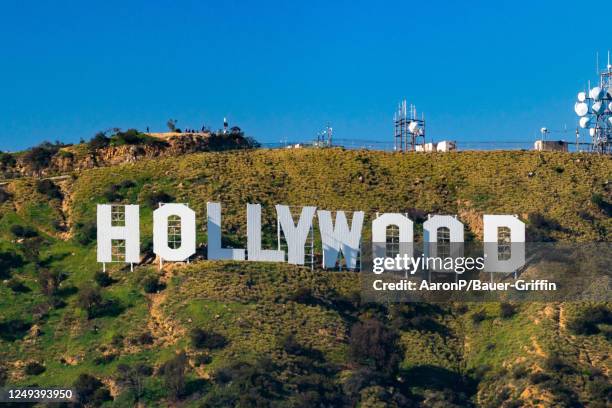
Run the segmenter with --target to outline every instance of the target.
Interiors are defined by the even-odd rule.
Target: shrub
[[[194,358],[195,365],[200,366],[204,365],[209,364],[212,362],[212,356],[211,356],[207,354],[199,354]]]
[[[0,252],[0,278],[5,278],[9,276],[9,272],[12,268],[16,268],[22,266],[24,262],[23,261],[22,257],[18,255],[11,252]]]
[[[282,339],[281,344],[283,350],[289,354],[297,355],[302,353],[303,347],[298,343],[293,334],[289,334]]]
[[[7,202],[11,197],[11,194],[5,190],[1,188],[0,189],[0,204]]]
[[[8,379],[8,370],[6,367],[2,366],[0,366],[0,387],[5,385]]]
[[[36,188],[39,193],[47,196],[51,199],[62,199],[63,195],[59,187],[50,180],[44,179],[46,180],[38,180],[36,183]]]
[[[5,152],[0,152],[0,167],[4,169],[14,166],[16,164],[16,160],[14,156],[12,154]]]
[[[528,373],[528,369],[524,366],[520,365],[513,368],[512,373],[512,377],[517,380],[526,377]]]
[[[120,364],[117,368],[117,373],[116,375],[117,381],[120,385],[134,393],[134,396],[137,402],[143,396],[145,387],[145,379],[153,374],[153,369],[149,366],[145,364],[137,364],[133,366],[130,366],[126,364]]]
[[[112,401],[112,397],[109,390],[105,387],[101,387],[96,390],[93,395],[91,399],[91,403],[95,406],[99,406],[103,404],[108,401]]]
[[[163,288],[163,285],[160,284],[157,276],[152,275],[148,275],[143,279],[142,283],[144,292],[150,294],[155,293],[159,290]]]
[[[19,319],[7,320],[9,321],[0,322],[0,338],[6,341],[11,342],[23,338],[31,327],[31,324]]]
[[[11,279],[7,282],[7,287],[9,287],[13,292],[18,293],[25,293],[30,291],[30,290],[24,283],[19,280],[15,278]]]
[[[45,367],[37,362],[31,362],[27,363],[24,369],[25,374],[28,375],[38,375],[42,373],[46,370]]]
[[[484,310],[479,310],[481,311],[475,312],[476,313],[472,314],[471,319],[474,324],[478,324],[485,320],[486,318],[486,314]]]
[[[103,383],[95,377],[89,374],[84,373],[79,375],[73,385],[78,399],[83,404],[93,403],[92,404],[103,402],[99,400],[107,397],[104,392],[98,393],[99,390],[104,389]]]
[[[94,275],[94,281],[99,285],[102,287],[106,287],[115,282],[107,272],[97,271]]]
[[[15,237],[20,238],[31,238],[37,236],[38,234],[36,230],[28,226],[24,226],[17,224],[15,224],[10,227],[11,234],[12,233]]]
[[[312,289],[305,287],[300,287],[293,293],[289,296],[289,300],[298,303],[308,305],[313,305],[317,304],[317,300],[313,294]]]
[[[279,397],[283,391],[283,383],[276,378],[278,368],[269,358],[262,358],[254,363],[238,362],[218,370],[215,374],[215,382],[221,386],[221,393],[207,397],[202,407],[236,406],[253,407],[275,405],[269,403]],[[301,405],[285,404],[289,406],[337,406],[330,404],[320,404]],[[300,390],[299,385],[296,391]]]
[[[574,373],[574,369],[557,354],[553,353],[544,361],[544,366],[548,371],[556,373],[563,373],[570,374]]]
[[[170,203],[174,201],[174,197],[164,192],[155,192],[151,193],[146,197],[145,202],[148,206],[154,209],[158,208],[159,203]]]
[[[592,400],[597,401],[605,401],[609,404],[612,397],[612,386],[605,378],[599,377],[586,383],[586,389],[588,394]],[[605,404],[601,406],[606,406]]]
[[[397,333],[389,329],[377,319],[369,319],[365,321],[357,323],[351,328],[349,340],[349,356],[352,361],[362,365],[372,367],[389,375],[395,373],[402,358],[401,353],[401,347]]]
[[[184,395],[185,391],[186,367],[187,369],[188,360],[185,352],[181,352],[173,358],[163,364],[160,368],[160,373],[162,376],[165,387],[168,391],[170,398],[177,399]]]
[[[92,221],[85,224],[77,224],[77,231],[75,235],[76,240],[82,245],[87,245],[96,240],[97,234],[97,227],[96,222]]]
[[[154,339],[152,335],[148,332],[143,332],[136,338],[136,342],[141,345],[150,345],[154,343]]]
[[[598,305],[589,307],[586,309],[576,317],[568,321],[567,326],[568,330],[576,334],[583,335],[591,335],[600,333],[601,331],[598,325],[603,324],[612,324],[612,313],[606,305]]]
[[[111,186],[110,188],[103,193],[103,197],[106,202],[116,202],[120,201],[124,198],[123,197],[117,190],[113,188],[115,186]]]
[[[56,154],[63,145],[59,144],[53,144],[48,142],[44,142],[39,145],[30,149],[25,152],[22,159],[25,164],[30,166],[33,170],[38,171],[43,169],[49,166],[51,162],[52,157]]]
[[[115,347],[117,347],[117,348],[122,346],[125,338],[122,334],[117,333],[115,334],[114,334],[111,340],[111,344]]]
[[[538,372],[539,373],[534,373],[529,376],[529,382],[533,384],[540,384],[549,380],[550,380],[550,376],[546,373]]]
[[[52,296],[56,294],[60,284],[62,280],[61,274],[57,271],[52,271],[45,269],[40,271],[38,278],[38,282],[41,287],[41,291],[44,295],[48,296]]]
[[[601,194],[597,193],[596,193],[591,196],[591,202],[595,205],[609,217],[612,217],[612,204],[607,201]]]
[[[504,302],[500,304],[500,317],[504,318],[505,319],[510,318],[516,314],[516,309],[514,305],[507,303]]]
[[[88,147],[91,152],[95,152],[96,150],[104,148],[110,145],[110,138],[106,137],[105,133],[103,132],[99,132],[88,142]]]
[[[466,304],[462,303],[456,305],[454,310],[459,314],[462,315],[468,312],[469,310],[468,306]]]
[[[72,159],[74,158],[74,154],[71,152],[64,150],[60,150],[57,154],[59,157],[71,160]]]
[[[103,299],[99,288],[92,286],[86,286],[80,290],[78,296],[77,300],[77,304],[79,307],[87,312],[89,318],[94,317],[103,304]]]
[[[110,353],[112,354],[103,354],[98,356],[93,359],[93,363],[96,365],[102,365],[107,364],[115,360],[116,356],[117,355]]]
[[[123,181],[117,185],[119,187],[117,188],[125,189],[132,188],[136,186],[136,184],[133,180],[129,180],[129,179]]]
[[[223,348],[227,343],[227,339],[220,334],[213,332],[207,332],[200,328],[195,328],[191,330],[190,335],[191,342],[193,347],[199,349],[214,349]]]
[[[563,228],[556,220],[548,218],[543,215],[539,213],[531,213],[528,215],[528,219],[531,225],[536,228],[541,229],[555,231],[562,231]]]

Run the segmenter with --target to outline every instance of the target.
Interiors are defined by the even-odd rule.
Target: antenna
[[[599,54],[600,53],[596,52],[596,74],[599,75]]]
[[[587,95],[582,92],[578,93],[578,102],[575,104],[574,109],[579,118],[578,123],[579,127],[576,132],[576,146],[579,151],[578,145],[581,129],[587,130],[591,140],[588,145],[591,152],[612,154],[612,56],[610,50],[607,51],[607,64],[605,69],[601,70],[599,64],[599,53],[596,51],[596,71],[600,80],[591,89],[591,80],[587,81],[589,90]]]

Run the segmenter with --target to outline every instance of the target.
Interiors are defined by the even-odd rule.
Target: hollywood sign
[[[218,260],[286,262],[297,265],[305,265],[305,247],[316,213],[322,245],[322,268],[335,268],[341,252],[348,269],[355,269],[359,255],[364,217],[364,211],[354,211],[350,225],[344,211],[337,211],[334,222],[331,211],[319,210],[312,206],[303,206],[297,224],[295,224],[289,205],[275,205],[280,236],[282,231],[288,249],[262,249],[261,208],[260,204],[246,204],[247,226],[247,248],[222,248],[221,218],[221,207],[219,203],[207,202],[207,234],[208,260]],[[196,213],[185,204],[172,203],[162,205],[153,212],[153,251],[161,261],[184,262],[196,253]],[[132,264],[140,262],[140,232],[139,205],[118,206],[109,204],[97,205],[97,260],[101,263],[115,262],[113,255],[113,240],[123,241],[126,247],[121,261]],[[382,213],[372,221],[372,243],[387,243],[387,228],[394,225],[398,228],[400,253],[412,253],[414,230],[412,220],[402,213]],[[513,244],[525,242],[525,224],[513,215],[483,215],[483,242],[497,245],[499,228],[505,228]],[[432,215],[423,223],[424,243],[437,243],[437,230],[443,227],[448,230],[451,243],[462,243],[464,239],[464,226],[456,217],[445,215]],[[177,249],[169,244],[169,219],[178,224],[175,228],[180,234],[180,245]],[[119,207],[122,211],[121,226],[113,219],[113,212]],[[524,260],[524,253],[512,253],[513,262]]]

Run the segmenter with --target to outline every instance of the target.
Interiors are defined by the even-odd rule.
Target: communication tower
[[[580,129],[588,130],[589,135],[591,138],[591,151],[599,153],[612,153],[612,65],[610,61],[610,52],[608,52],[608,62],[605,70],[600,72],[598,66],[599,84],[591,88],[589,83],[588,89],[578,93],[574,109],[579,118],[578,124]],[[577,139],[578,137],[579,130],[577,130]]]
[[[333,128],[328,124],[326,127],[317,133],[317,138],[315,144],[315,146],[320,147],[331,147],[332,145],[333,133]]]
[[[402,152],[409,151],[415,151],[417,146],[424,146],[425,142],[425,118],[423,113],[420,120],[418,117],[416,107],[412,104],[408,108],[406,100],[404,100],[398,104],[398,108],[394,116],[394,150]]]

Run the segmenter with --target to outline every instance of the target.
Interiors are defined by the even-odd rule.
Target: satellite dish
[[[609,117],[608,120],[611,126],[612,126],[612,117]]]
[[[592,109],[594,113],[599,114],[603,113],[605,111],[606,107],[603,101],[597,101],[592,105]]]
[[[590,128],[589,131],[590,136],[593,137],[596,135],[596,129],[594,128]]]
[[[409,129],[410,133],[415,133],[415,132],[418,128],[418,123],[414,121],[411,121],[408,126],[408,131]]]
[[[584,102],[579,102],[575,104],[575,111],[577,115],[582,117],[586,115],[588,112],[588,105]]]
[[[580,102],[584,102],[586,99],[586,92],[579,92],[577,96],[578,101]]]
[[[589,117],[581,117],[579,121],[579,123],[580,127],[585,129],[588,128],[591,120]]]
[[[591,89],[589,93],[590,98],[594,99],[595,100],[599,100],[603,97],[603,93],[601,88],[599,87],[595,87]]]
[[[608,105],[608,109],[611,113],[612,111],[612,103],[611,101]]]

